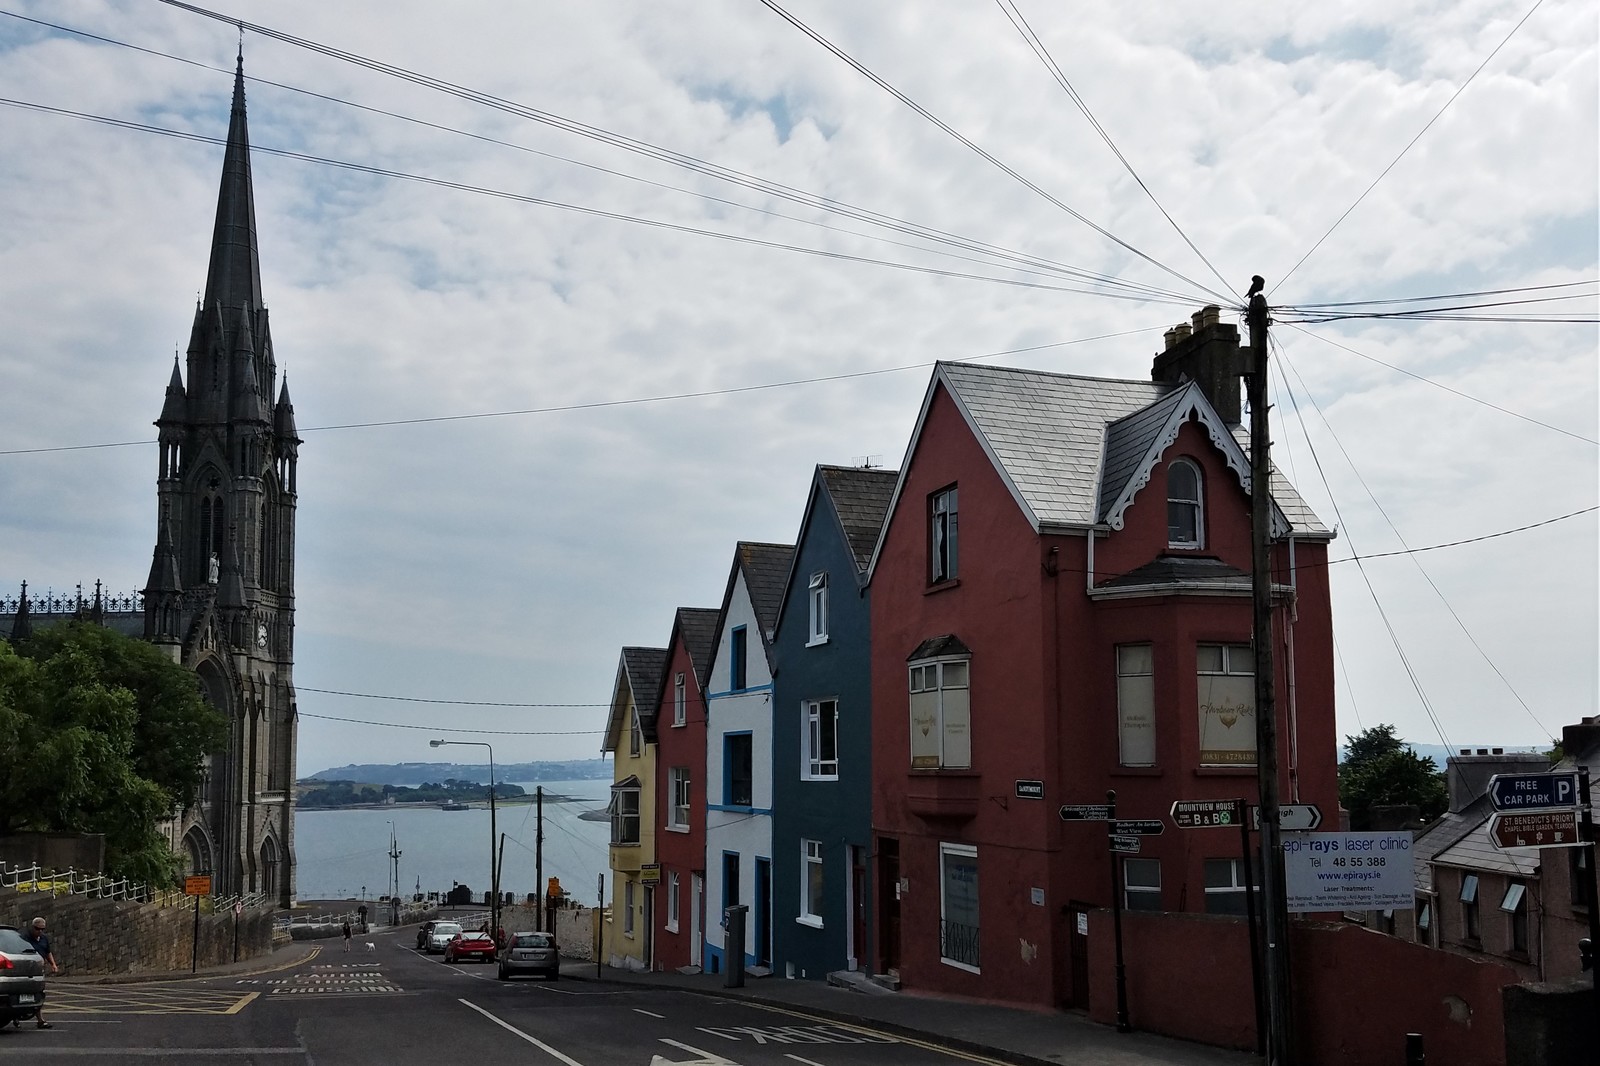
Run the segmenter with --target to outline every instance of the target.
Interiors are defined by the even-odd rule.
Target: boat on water
[[[471,809],[469,804],[457,801],[448,801],[439,804],[440,810],[453,811],[463,811]]]

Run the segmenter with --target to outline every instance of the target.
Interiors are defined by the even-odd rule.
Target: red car
[[[496,945],[491,935],[483,932],[468,932],[464,931],[454,936],[447,945],[444,954],[444,961],[449,964],[470,960],[485,962],[494,962],[496,955]]]

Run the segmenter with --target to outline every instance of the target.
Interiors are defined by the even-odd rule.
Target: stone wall
[[[193,904],[168,907],[78,896],[4,891],[0,893],[0,924],[23,929],[35,917],[44,916],[57,960],[64,974],[85,975],[153,973],[189,970],[195,943],[195,914]],[[236,919],[231,911],[214,915],[202,909],[199,922],[198,965],[203,968],[233,961]],[[243,960],[271,953],[274,911],[248,909],[237,919],[238,959]]]

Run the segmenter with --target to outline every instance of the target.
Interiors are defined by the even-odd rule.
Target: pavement
[[[743,1001],[883,1031],[898,1036],[1022,1066],[1258,1066],[1262,1060],[1250,1053],[1217,1048],[1141,1032],[1121,1033],[1078,1012],[1042,1010],[910,992],[870,994],[817,981],[747,976],[744,988],[725,988],[726,975],[630,971],[567,958],[560,969],[563,979],[672,990],[704,996]],[[168,983],[261,975],[292,969],[320,956],[325,960],[342,957],[340,939],[286,943],[268,955],[199,970],[102,976],[61,976],[51,981],[76,984]],[[365,948],[358,935],[351,955],[359,955]]]

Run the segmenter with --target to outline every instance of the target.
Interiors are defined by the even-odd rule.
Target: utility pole
[[[545,913],[549,905],[542,870],[543,818],[542,812],[543,790],[541,785],[536,787],[536,868],[535,889],[538,902],[535,927],[537,931],[545,931]]]
[[[1271,519],[1269,410],[1267,401],[1268,309],[1264,295],[1256,291],[1250,298],[1247,315],[1252,365],[1246,381],[1250,409],[1253,638],[1255,676],[1257,759],[1263,868],[1262,884],[1268,1035],[1267,1047],[1269,1066],[1285,1066],[1292,1061],[1290,966],[1287,910],[1279,806],[1279,773],[1273,656],[1270,550]]]
[[[398,864],[401,854],[398,848],[393,823],[391,821],[391,845],[389,856],[392,862],[392,888],[390,893],[391,905],[391,926],[398,926],[400,908],[398,896],[400,891],[399,885]]]

